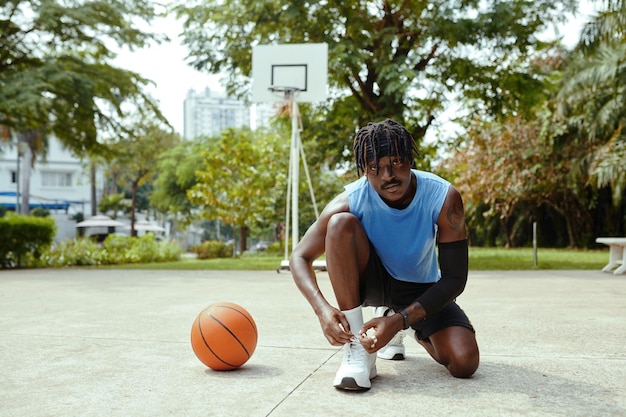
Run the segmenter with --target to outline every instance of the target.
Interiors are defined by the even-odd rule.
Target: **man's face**
[[[387,204],[393,207],[405,207],[409,204],[413,197],[415,189],[412,185],[411,167],[409,162],[396,155],[392,157],[383,157],[377,161],[370,161],[367,165],[366,175],[369,183],[374,188]]]

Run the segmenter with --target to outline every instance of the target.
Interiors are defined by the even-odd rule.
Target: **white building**
[[[30,163],[24,155],[20,158],[18,170],[18,153],[16,143],[0,143],[0,204],[10,210],[14,211],[18,205],[22,206],[22,199],[17,197],[18,187],[18,177],[20,184],[19,189],[21,195],[28,187],[29,191],[29,208],[42,207],[50,211],[51,215],[56,219],[59,228],[56,241],[75,236],[74,227],[66,225],[72,215],[82,212],[86,218],[91,216],[91,188],[89,167],[87,163],[79,159],[69,151],[54,137],[49,137],[49,145],[46,158],[38,157],[34,166],[29,168]],[[98,202],[102,194],[103,175],[99,171],[96,176],[96,195]],[[31,176],[27,188],[24,182]],[[26,174],[30,168],[30,176]]]
[[[19,177],[19,193],[23,194],[25,189],[29,188],[29,208],[41,207],[47,209],[55,219],[58,227],[56,242],[76,236],[75,222],[69,219],[76,213],[83,213],[85,218],[91,217],[91,187],[89,165],[68,150],[54,137],[50,137],[48,151],[45,160],[39,156],[29,175],[25,175],[29,167],[25,166],[27,157],[22,156],[18,165],[18,150],[15,142],[0,142],[0,205],[12,211],[23,204],[22,199],[17,197]],[[229,127],[251,127],[251,108],[240,101],[232,98],[225,97],[223,93],[215,93],[206,88],[203,92],[189,91],[184,102],[184,139],[192,139],[203,135],[214,136]],[[267,126],[268,120],[276,111],[267,104],[256,109],[253,121],[256,126]],[[103,171],[96,173],[96,205],[103,195]],[[30,177],[27,188],[23,182]]]
[[[183,137],[188,140],[196,138],[200,136],[217,136],[220,132],[229,127],[239,128],[250,126],[250,107],[245,105],[243,102],[233,98],[226,97],[223,93],[213,92],[207,87],[204,91],[200,92],[190,89],[184,101],[184,128]]]
[[[264,127],[268,127],[272,118],[276,116],[277,112],[277,105],[274,104],[264,103],[252,105],[252,111],[254,124],[250,127],[253,129]]]

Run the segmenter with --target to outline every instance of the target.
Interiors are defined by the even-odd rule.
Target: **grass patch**
[[[260,256],[257,257],[249,256],[234,258],[222,258],[201,260],[195,259],[183,259],[176,262],[118,265],[111,267],[107,267],[107,269],[130,269],[153,270],[250,270],[254,271],[261,270],[276,270],[279,266],[284,257]]]
[[[537,252],[538,266],[534,268],[533,263],[534,256],[532,248],[518,248],[512,249],[471,247],[469,251],[470,257],[470,270],[600,270],[608,261],[608,249],[604,250],[545,249],[540,247]],[[191,259],[186,258],[175,262],[118,265],[105,267],[116,269],[175,270],[274,270],[280,267],[283,256],[263,254],[255,256],[251,255],[235,258],[224,258],[203,260]]]
[[[534,266],[534,252],[532,248],[516,248],[512,249],[496,248],[476,248],[472,247],[469,251],[470,257],[470,270],[530,270],[534,269],[543,270],[599,270],[608,262],[608,250],[591,250],[559,249],[537,248],[537,267]]]

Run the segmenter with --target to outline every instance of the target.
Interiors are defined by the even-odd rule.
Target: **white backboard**
[[[270,103],[285,100],[285,90],[295,91],[295,97],[298,102],[310,102],[323,101],[327,98],[328,46],[324,43],[302,44],[258,45],[253,47],[252,56],[252,101]]]

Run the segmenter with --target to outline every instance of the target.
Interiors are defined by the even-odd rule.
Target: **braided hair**
[[[411,167],[415,166],[415,158],[418,154],[417,146],[414,139],[407,129],[402,125],[390,119],[383,120],[385,121],[375,123],[371,122],[359,130],[354,139],[353,150],[358,176],[366,172],[368,162],[377,161],[381,158],[387,156],[392,157],[397,155],[401,158],[403,162],[410,161]]]

